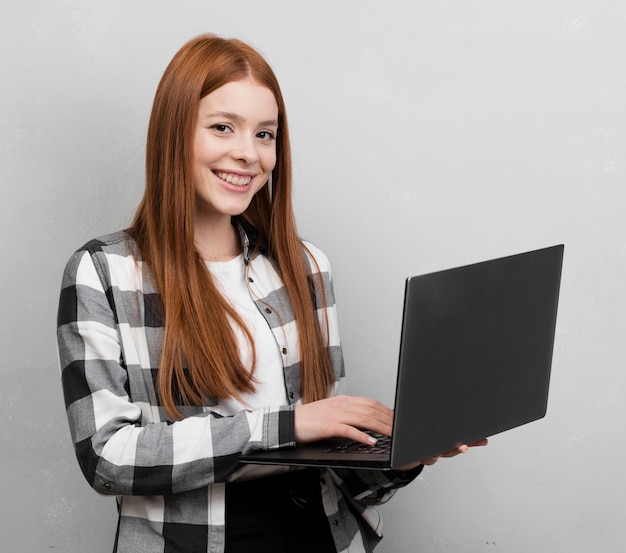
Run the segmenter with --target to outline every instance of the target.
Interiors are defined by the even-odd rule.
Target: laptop
[[[344,439],[332,439],[291,448],[255,452],[239,457],[243,463],[385,469],[398,468],[540,419],[546,416],[564,246],[557,245],[541,249],[408,278],[406,284],[395,397],[393,432],[387,444],[371,446],[352,443]]]

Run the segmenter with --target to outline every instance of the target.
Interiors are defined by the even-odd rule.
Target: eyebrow
[[[222,117],[236,121],[242,123],[246,121],[246,118],[238,114],[230,112],[220,111],[215,111],[204,116],[207,118]],[[278,121],[275,119],[268,120],[259,122],[259,126],[274,126],[278,127]]]

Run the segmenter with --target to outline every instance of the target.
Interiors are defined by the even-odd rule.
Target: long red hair
[[[285,106],[278,82],[270,66],[256,50],[241,41],[203,34],[191,40],[180,49],[166,69],[157,88],[148,130],[146,161],[146,188],[132,225],[133,234],[142,257],[149,267],[162,300],[165,330],[162,355],[158,373],[158,388],[161,401],[171,417],[181,417],[179,405],[201,405],[209,397],[240,397],[240,393],[254,391],[254,376],[242,363],[230,320],[241,327],[250,343],[254,343],[252,336],[236,313],[217,290],[194,242],[194,210],[195,194],[191,168],[193,136],[200,99],[227,83],[250,77],[273,92],[278,107],[277,162],[272,174],[272,191],[266,185],[255,196],[242,217],[257,230],[260,243],[276,263],[293,307],[300,343],[302,379],[301,397],[305,403],[327,397],[334,378],[322,331],[312,301],[302,244],[297,233],[291,198],[291,155]],[[316,285],[322,294],[321,279]]]

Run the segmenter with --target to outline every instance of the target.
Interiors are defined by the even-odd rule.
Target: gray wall
[[[115,524],[114,500],[97,496],[82,479],[71,449],[60,390],[54,335],[56,304],[62,266],[73,250],[89,238],[127,225],[142,190],[145,128],[154,91],[165,65],[184,41],[201,32],[212,31],[249,40],[267,55],[282,82],[290,116],[296,171],[296,205],[302,234],[326,250],[334,262],[346,359],[353,392],[391,401],[397,354],[404,276],[564,242],[566,253],[548,418],[491,440],[491,446],[436,465],[385,507],[386,537],[380,552],[555,552],[618,551],[626,540],[623,427],[626,411],[624,357],[626,249],[624,231],[626,156],[626,4],[617,0],[549,0],[341,1],[291,2],[123,0],[29,0],[0,9],[1,86],[0,91],[0,146],[2,291],[0,416],[1,461],[0,536],[3,551],[110,552]]]

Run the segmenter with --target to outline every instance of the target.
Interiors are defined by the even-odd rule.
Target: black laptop
[[[333,439],[292,448],[255,452],[239,458],[245,463],[390,469],[397,468],[542,418],[546,415],[564,246],[558,245],[542,249],[408,278],[406,283],[395,400],[393,434],[389,440],[382,439],[374,446],[351,443],[344,439]]]

